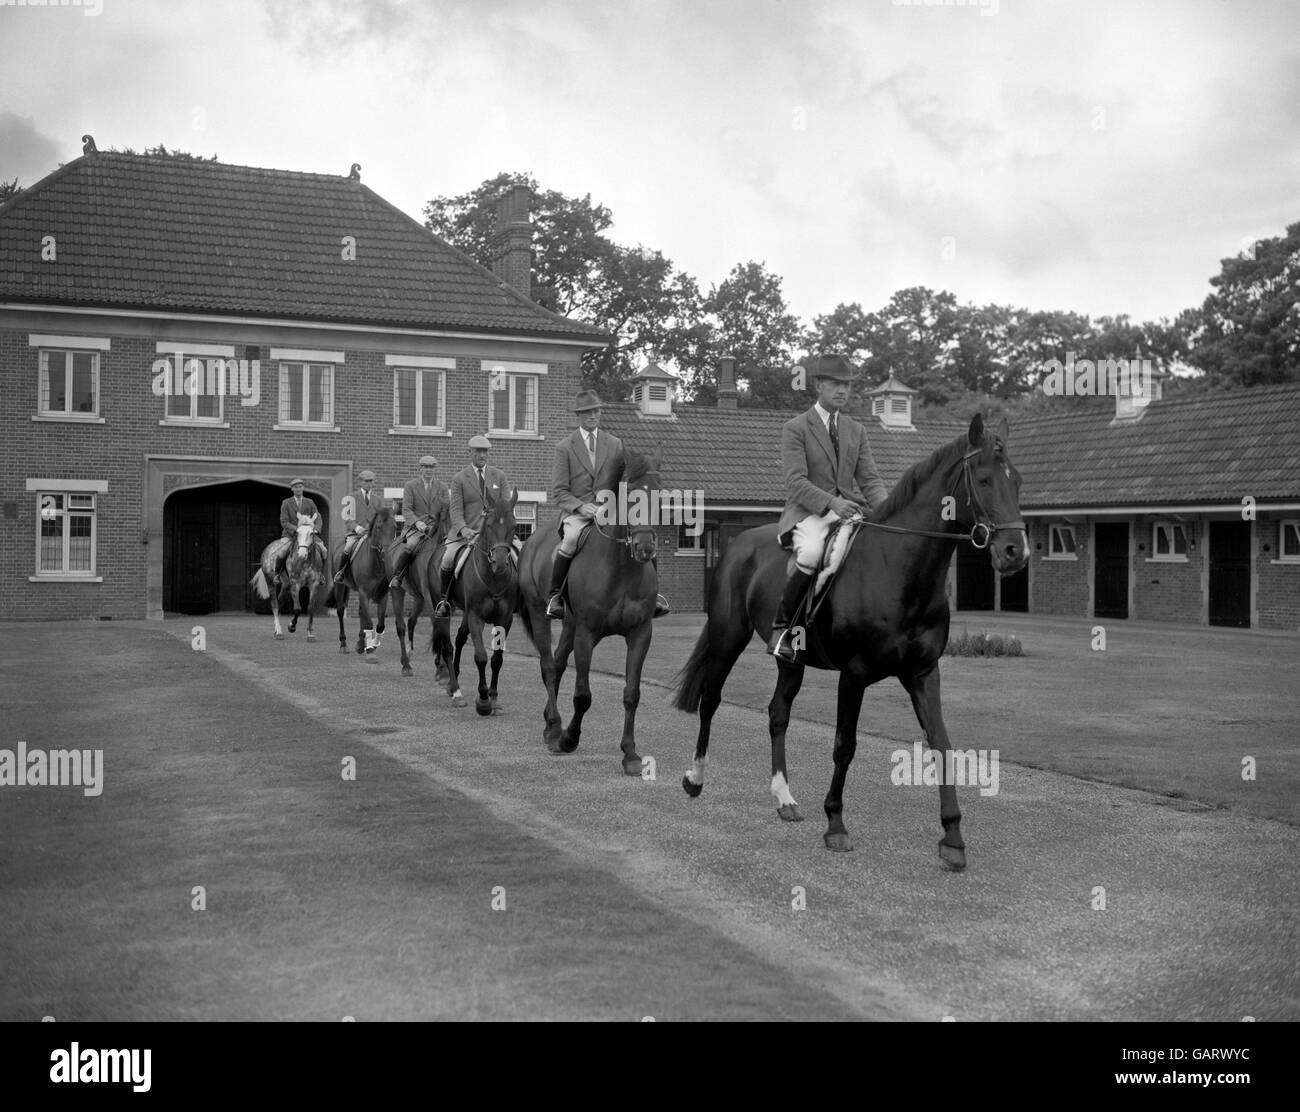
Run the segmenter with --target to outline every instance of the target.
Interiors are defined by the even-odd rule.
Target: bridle
[[[515,561],[513,542],[496,542],[490,545],[484,543],[486,539],[486,525],[475,539],[472,550],[484,554],[491,569],[494,556],[497,550],[505,550],[508,558],[511,562]],[[477,562],[471,559],[470,563],[481,584],[491,593],[492,588],[483,574],[478,568]],[[508,589],[508,585],[491,594],[492,599],[499,598]],[[494,578],[500,574],[493,570],[492,574]]]
[[[616,525],[614,534],[607,533],[598,520],[593,519],[593,526],[601,536],[612,543],[620,544],[627,548],[632,559],[639,563],[645,563],[654,557],[655,553],[643,560],[636,554],[634,546],[636,535],[648,533],[652,536],[652,547],[657,551],[657,534],[652,524],[634,529],[627,525]],[[648,479],[651,475],[656,479],[660,478],[659,470],[648,470],[643,474]],[[640,486],[630,489],[647,490],[652,489],[648,483],[644,487]],[[623,536],[616,535],[618,530],[627,530]]]
[[[961,457],[961,470],[955,475],[948,492],[950,496],[955,496],[959,484],[964,478],[968,501],[976,517],[967,540],[977,549],[986,550],[995,532],[1013,529],[1026,530],[1025,521],[1019,520],[997,523],[991,521],[991,515],[981,499],[973,475],[971,460],[981,454],[983,448],[976,448]],[[860,523],[869,527],[891,532],[945,539],[952,539],[955,534],[882,524],[865,519]],[[976,540],[980,530],[984,530],[982,540]],[[1001,447],[1001,441],[995,443],[995,450]]]

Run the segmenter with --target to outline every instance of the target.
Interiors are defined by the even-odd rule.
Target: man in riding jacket
[[[292,496],[283,500],[280,509],[280,519],[283,537],[290,539],[296,538],[299,521],[299,514],[312,516],[316,532],[319,533],[322,526],[322,518],[313,500],[309,497],[304,496],[304,480],[295,478],[290,485],[293,492]]]
[[[406,570],[418,549],[431,537],[435,537],[446,528],[448,517],[448,505],[444,487],[435,481],[434,474],[438,461],[431,454],[420,458],[420,476],[409,481],[403,489],[402,508],[405,525],[401,539],[404,543],[390,582],[390,589],[400,589]]]
[[[342,584],[353,553],[370,530],[375,514],[383,507],[383,499],[381,494],[373,492],[375,476],[373,471],[367,469],[360,472],[358,489],[352,494],[354,518],[351,529],[345,539],[339,567],[332,581],[337,585]]]
[[[562,538],[555,552],[547,610],[549,618],[563,620],[564,606],[561,592],[581,535],[596,517],[599,507],[596,499],[601,491],[616,491],[624,469],[625,458],[622,440],[598,429],[602,406],[600,396],[592,390],[582,390],[575,400],[574,411],[579,420],[579,428],[556,444],[551,495],[560,513],[559,524]],[[669,606],[661,593],[656,600],[655,618],[669,613]]]
[[[860,377],[851,363],[841,355],[823,355],[810,361],[809,377],[816,389],[817,402],[807,411],[785,423],[782,432],[782,456],[788,496],[778,527],[778,538],[783,547],[794,549],[796,565],[787,582],[769,639],[768,652],[783,660],[794,662],[799,658],[789,630],[790,619],[820,564],[829,531],[834,521],[851,518],[865,507],[873,510],[885,500],[888,492],[876,468],[864,426],[840,413],[849,401],[850,385]]]
[[[483,526],[488,511],[509,488],[504,471],[486,464],[492,444],[485,435],[475,435],[469,442],[472,463],[453,477],[450,483],[450,529],[440,569],[440,600],[434,612],[434,617],[451,617],[450,593],[455,562],[462,549],[476,540]]]

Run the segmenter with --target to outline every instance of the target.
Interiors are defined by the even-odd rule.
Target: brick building
[[[1017,423],[1011,428],[1011,455],[1022,475],[1021,511],[1029,527],[1030,564],[1016,576],[998,580],[985,553],[959,543],[949,575],[949,599],[955,610],[999,610],[1105,618],[1127,618],[1288,630],[1300,630],[1300,384],[1165,400],[1158,381],[1149,401],[1129,397],[1081,399],[1071,409]],[[662,485],[703,491],[704,527],[698,538],[681,526],[660,531],[660,574],[664,591],[678,610],[702,609],[711,575],[732,536],[747,528],[776,521],[786,496],[780,461],[780,431],[790,412],[736,408],[730,366],[724,360],[717,407],[675,404],[673,377],[651,365],[634,383],[634,401],[606,407],[604,425],[640,451],[663,445]],[[892,487],[909,467],[961,433],[964,425],[912,421],[912,390],[892,378],[867,394],[858,418],[866,423],[875,460],[887,486]]]
[[[262,546],[279,533],[278,506],[292,477],[301,476],[335,537],[343,526],[341,506],[360,469],[373,468],[386,495],[398,499],[420,456],[432,453],[444,480],[468,462],[467,439],[485,431],[494,443],[492,459],[519,489],[522,532],[546,521],[554,443],[570,429],[582,352],[604,344],[599,331],[548,312],[528,298],[531,249],[526,193],[503,198],[493,271],[481,267],[350,176],[299,173],[92,151],[0,206],[0,371],[4,385],[0,417],[0,614],[7,618],[134,618],[248,608],[248,584]]]

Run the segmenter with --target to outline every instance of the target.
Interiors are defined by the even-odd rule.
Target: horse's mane
[[[965,432],[949,443],[941,446],[929,456],[911,467],[901,478],[882,504],[872,513],[871,520],[882,521],[898,512],[914,499],[920,487],[938,471],[946,468],[954,463],[965,454],[968,438]]]

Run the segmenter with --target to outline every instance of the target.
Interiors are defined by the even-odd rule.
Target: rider
[[[450,484],[450,528],[440,569],[440,601],[434,611],[434,617],[451,617],[450,593],[455,562],[463,548],[477,539],[488,511],[509,488],[506,476],[499,468],[488,466],[487,460],[492,444],[486,436],[479,434],[470,439],[471,464],[452,477]]]
[[[390,581],[390,588],[399,589],[406,570],[417,551],[428,538],[440,533],[440,525],[445,529],[448,511],[445,489],[434,481],[434,472],[438,462],[431,454],[419,459],[420,476],[409,481],[403,489],[402,508],[406,524],[400,539],[405,544],[398,557],[394,574]]]
[[[305,482],[300,478],[295,478],[290,485],[293,492],[292,496],[283,500],[280,509],[280,520],[283,538],[292,539],[296,537],[299,523],[299,515],[311,515],[316,532],[319,533],[322,525],[322,518],[312,498],[304,496]]]
[[[786,584],[768,643],[768,652],[785,661],[796,662],[799,654],[788,637],[790,620],[819,565],[829,530],[836,519],[848,519],[859,512],[864,501],[873,510],[884,501],[888,493],[875,465],[864,426],[840,413],[849,400],[850,384],[861,376],[842,355],[823,355],[811,361],[810,380],[815,384],[818,400],[808,411],[786,422],[782,431],[782,453],[788,496],[777,530],[781,546],[794,549],[796,565]]]
[[[594,501],[599,491],[614,489],[623,472],[625,459],[622,441],[608,432],[599,432],[598,427],[603,402],[595,391],[583,390],[575,400],[574,411],[579,417],[579,428],[556,445],[551,496],[560,512],[561,541],[555,550],[547,613],[551,619],[564,619],[564,606],[561,591],[581,535],[597,515],[600,506]],[[661,593],[656,599],[655,618],[667,614],[670,607]]]
[[[354,516],[353,527],[345,539],[340,566],[333,579],[334,585],[342,584],[353,553],[369,531],[376,513],[382,508],[383,500],[382,495],[373,493],[374,472],[367,469],[360,472],[359,477],[360,486],[353,492]]]

